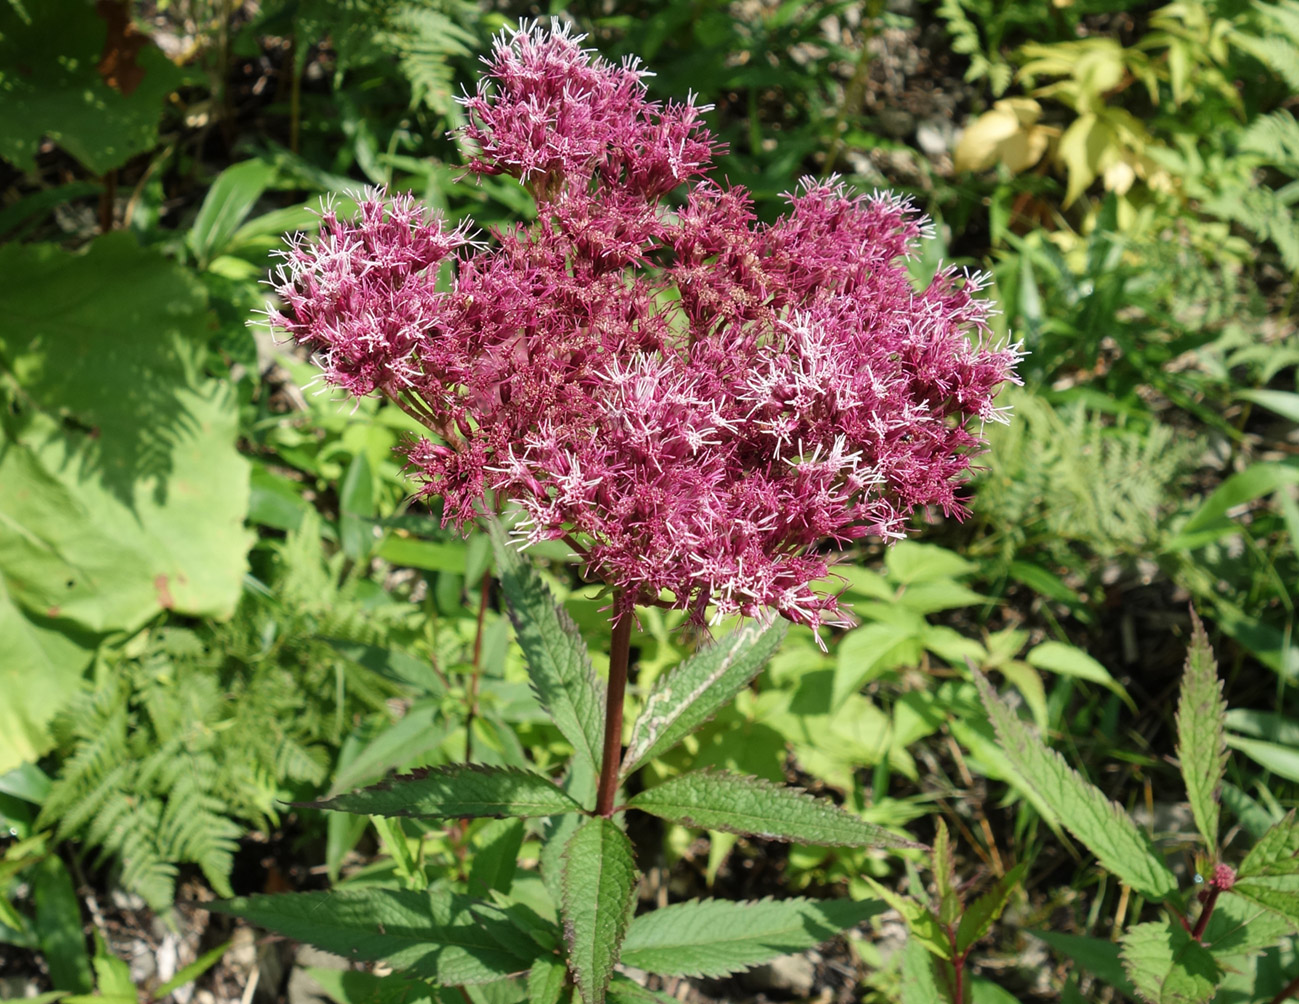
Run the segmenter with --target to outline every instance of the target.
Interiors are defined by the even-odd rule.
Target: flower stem
[[[1283,1002],[1292,998],[1299,992],[1299,977],[1295,977],[1272,1001],[1271,1004],[1283,1004]]]
[[[620,597],[615,601],[605,722],[603,749],[595,815],[609,818],[613,813],[621,765],[623,710],[627,678],[633,613],[621,608]]]

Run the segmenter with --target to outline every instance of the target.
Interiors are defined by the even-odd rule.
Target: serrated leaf
[[[783,955],[809,949],[881,912],[879,903],[842,900],[818,901],[799,898],[779,901],[767,899],[747,902],[695,900],[666,907],[635,917],[623,945],[622,962],[666,977],[717,978],[746,970]]]
[[[764,779],[710,769],[685,774],[636,795],[627,805],[683,825],[794,842],[836,846],[903,847],[918,846],[854,815],[827,800],[817,798],[797,788],[778,785]]]
[[[558,605],[541,577],[508,545],[500,522],[492,519],[490,527],[498,573],[508,604],[509,612],[538,699],[579,756],[596,772],[600,771],[606,686],[594,674],[586,645],[571,617]]]
[[[558,1004],[562,993],[567,973],[565,966],[553,957],[541,957],[534,962],[528,974],[527,983],[528,1004]]]
[[[972,672],[1003,752],[1024,781],[1058,817],[1062,824],[1095,854],[1102,866],[1146,898],[1160,902],[1176,892],[1176,881],[1149,839],[1120,807],[1069,766],[1059,753],[1047,747],[1038,735],[1003,702],[980,672]]]
[[[524,836],[524,825],[520,818],[491,820],[474,837],[475,845],[470,863],[467,891],[473,895],[486,895],[491,890],[507,894],[512,886],[517,867],[517,860]]]
[[[777,621],[767,625],[752,621],[726,638],[707,647],[659,678],[634,726],[623,761],[622,776],[626,777],[639,767],[665,753],[708,721],[760,672],[782,641],[786,631],[786,621]]]
[[[562,889],[562,913],[570,967],[584,1004],[599,1004],[603,1002],[634,909],[637,874],[631,845],[624,833],[610,820],[597,817],[588,820],[573,834],[564,851]]]
[[[912,936],[907,941],[903,949],[901,972],[901,1004],[934,1004],[944,999],[935,981],[933,957],[921,941]]]
[[[1027,869],[1027,863],[1022,862],[997,881],[969,905],[960,920],[956,936],[956,953],[963,954],[989,931],[1002,912],[1010,895],[1021,880]]]
[[[527,970],[541,951],[532,940],[522,935],[498,907],[442,890],[417,891],[367,887],[331,891],[252,896],[210,904],[209,909],[245,918],[251,922],[355,961],[384,961],[414,976],[452,985],[486,983]]]
[[[1135,996],[1136,992],[1129,980],[1123,966],[1120,954],[1120,946],[1106,939],[1041,930],[1033,930],[1028,932],[1045,942],[1060,954],[1070,959],[1087,972],[1128,996]]]
[[[1236,895],[1223,895],[1219,899],[1201,938],[1223,969],[1243,970],[1250,959],[1277,945],[1295,930],[1296,924],[1272,910]]]
[[[1178,755],[1191,809],[1198,829],[1211,853],[1216,851],[1220,817],[1219,790],[1224,777],[1228,754],[1225,739],[1224,719],[1227,710],[1214,656],[1202,623],[1193,613],[1192,637],[1188,651],[1176,719],[1178,734]]]
[[[945,925],[955,924],[960,916],[962,903],[956,889],[955,870],[955,862],[949,832],[944,821],[940,818],[937,823],[936,833],[932,848],[932,865],[939,905],[938,914],[940,921]]]
[[[566,793],[542,775],[519,768],[465,763],[433,768],[423,768],[358,791],[315,802],[301,803],[310,807],[368,815],[440,818],[482,817],[538,817],[581,811],[581,806]]]
[[[311,967],[304,970],[323,990],[328,997],[343,1004],[445,1004],[446,997],[429,984],[422,981],[409,979],[393,974],[381,976],[358,970],[342,970],[319,967]]]
[[[1122,956],[1126,972],[1142,998],[1152,1004],[1204,1004],[1211,1001],[1224,974],[1207,948],[1201,945],[1180,925],[1164,920],[1136,925],[1125,934],[1122,940]]]
[[[1299,874],[1273,877],[1249,879],[1237,882],[1232,888],[1232,892],[1274,912],[1295,925],[1299,925]]]
[[[912,897],[901,894],[878,882],[869,876],[862,875],[862,880],[886,903],[901,915],[908,929],[910,939],[922,945],[931,954],[945,960],[952,960],[952,943],[949,931],[932,910]]]
[[[1237,871],[1237,880],[1244,880],[1252,878],[1299,874],[1299,822],[1293,809],[1283,819],[1272,826],[1248,853]]]

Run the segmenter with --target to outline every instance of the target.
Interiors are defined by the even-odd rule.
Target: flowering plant
[[[905,269],[925,224],[908,202],[887,194],[855,195],[834,181],[805,180],[788,198],[789,213],[772,223],[758,223],[746,192],[706,178],[718,146],[702,123],[706,105],[649,101],[640,67],[595,59],[567,29],[526,26],[499,37],[478,91],[464,99],[475,172],[516,176],[535,198],[539,218],[481,239],[446,224],[409,197],[368,192],[355,220],[325,211],[320,238],[292,242],[274,283],[284,308],[270,313],[271,326],[316,353],[328,381],[352,395],[382,394],[429,430],[405,451],[423,496],[440,498],[444,524],[491,520],[499,575],[537,694],[576,754],[562,786],[540,773],[466,764],[422,772],[323,803],[327,808],[378,815],[555,817],[546,839],[563,847],[557,887],[566,953],[558,962],[555,936],[533,930],[513,939],[510,960],[476,968],[452,952],[420,955],[415,971],[445,985],[526,970],[551,1001],[571,979],[584,1002],[605,1000],[621,949],[648,951],[658,927],[629,928],[637,879],[631,847],[616,818],[632,807],[684,824],[808,843],[895,847],[909,843],[820,798],[739,775],[707,771],[683,775],[619,802],[620,782],[704,723],[756,675],[781,638],[769,613],[819,630],[847,622],[836,597],[815,587],[830,572],[822,544],[903,537],[910,515],[928,506],[961,516],[960,482],[981,445],[979,424],[1003,418],[993,399],[1014,372],[1016,349],[988,345],[981,276],[943,268],[918,292]],[[697,625],[738,613],[752,622],[664,676],[648,698],[624,752],[622,719],[632,621],[642,603],[680,608]],[[521,544],[563,539],[579,557],[585,577],[608,584],[613,628],[608,687],[595,677],[577,631],[489,513],[519,511],[512,533]],[[452,897],[435,908],[433,940],[463,938],[467,927],[520,925],[507,906]],[[779,906],[810,944],[851,922],[851,911],[796,900]],[[334,910],[412,926],[417,903],[333,893]],[[244,904],[243,912],[295,933],[283,909]],[[677,923],[719,923],[724,904],[704,904]],[[741,968],[789,948],[788,935],[758,952],[725,963]],[[391,948],[347,936],[348,949],[391,958]],[[760,923],[757,907],[728,923]]]

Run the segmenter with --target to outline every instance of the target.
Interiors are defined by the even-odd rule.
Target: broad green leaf
[[[50,980],[58,989],[82,993],[92,990],[91,963],[87,952],[79,899],[71,878],[60,858],[50,853],[27,872],[32,885],[35,908],[35,927],[41,950],[49,969]]]
[[[1254,877],[1238,880],[1232,888],[1232,893],[1245,898],[1282,916],[1293,926],[1299,926],[1299,868],[1288,873]]]
[[[577,802],[541,774],[519,768],[463,763],[434,768],[423,768],[406,775],[401,775],[359,791],[305,804],[316,808],[370,815],[439,818],[484,817],[535,817],[582,811]]]
[[[1228,746],[1244,754],[1269,771],[1292,781],[1299,782],[1299,748],[1240,736],[1234,733],[1226,733],[1225,740]]]
[[[97,929],[94,938],[96,948],[92,963],[95,975],[98,994],[105,998],[120,998],[135,1003],[138,999],[129,964],[111,953]]]
[[[1031,934],[1047,943],[1058,953],[1072,960],[1085,971],[1130,997],[1134,997],[1136,992],[1125,972],[1120,953],[1120,946],[1106,939],[1041,930],[1031,930]]]
[[[490,820],[476,835],[468,879],[468,891],[473,895],[484,896],[491,890],[508,893],[513,883],[517,869],[518,857],[524,837],[524,824],[520,818]]]
[[[1216,853],[1220,818],[1219,790],[1223,780],[1228,757],[1223,728],[1226,706],[1214,656],[1202,623],[1194,616],[1192,637],[1188,651],[1176,720],[1178,733],[1178,755],[1191,809],[1197,826],[1210,852]]]
[[[1020,1004],[1019,1000],[1003,988],[987,979],[972,977],[970,981],[970,996],[971,1004]]]
[[[463,1004],[465,998],[457,993],[453,998],[448,991],[439,991],[424,981],[411,979],[395,974],[380,976],[361,970],[341,970],[310,966],[303,971],[318,984],[328,997],[343,1004]]]
[[[625,834],[609,819],[596,817],[588,819],[573,835],[564,851],[562,889],[562,914],[570,968],[584,1004],[600,1004],[605,1000],[607,988],[635,907],[635,891],[638,878],[631,845]]]
[[[582,760],[598,774],[602,757],[605,687],[593,672],[585,642],[569,614],[558,605],[540,576],[507,544],[500,522],[492,519],[490,526],[498,573],[509,607],[509,611],[538,699]]]
[[[187,78],[150,40],[136,49],[144,37],[127,33],[130,13],[119,5],[94,5],[81,0],[40,0],[29,6],[34,16],[28,23],[18,16],[11,3],[0,4],[0,154],[25,172],[36,170],[35,157],[45,136],[51,138],[98,176],[158,144],[158,128],[167,96]]]
[[[187,244],[195,257],[200,270],[206,268],[213,259],[226,251],[231,239],[266,188],[273,183],[277,173],[276,166],[263,160],[253,159],[232,165],[221,172],[211,184],[187,237]]]
[[[1152,1004],[1204,1004],[1211,1001],[1224,974],[1209,951],[1201,945],[1180,925],[1166,919],[1159,921],[1140,924],[1128,930],[1122,940],[1122,956],[1126,970],[1141,997]]]
[[[936,1004],[945,998],[940,992],[935,979],[933,956],[921,941],[913,936],[908,938],[902,950],[901,981],[901,1004]]]
[[[1077,647],[1056,641],[1047,641],[1038,645],[1028,652],[1024,659],[1031,665],[1057,674],[1100,684],[1118,695],[1131,707],[1135,706],[1126,691],[1099,662]]]
[[[567,976],[567,969],[555,957],[541,957],[534,962],[528,974],[527,983],[528,1004],[558,1004]]]
[[[899,893],[864,874],[861,879],[886,903],[901,915],[908,929],[910,939],[924,946],[929,953],[944,960],[952,960],[952,941],[949,929],[930,908],[912,897]]]
[[[710,719],[759,673],[784,638],[787,625],[781,620],[768,625],[751,621],[735,633],[707,647],[658,679],[634,725],[623,761],[622,776],[627,777],[636,769],[665,753]]]
[[[903,585],[955,578],[973,571],[975,565],[951,551],[936,545],[907,540],[901,540],[889,548],[885,555],[885,565],[890,579]]]
[[[1222,482],[1183,526],[1177,535],[1165,545],[1165,550],[1172,551],[1196,548],[1233,531],[1238,524],[1227,517],[1228,511],[1285,486],[1299,484],[1299,468],[1277,463],[1257,463]]]
[[[44,725],[71,691],[51,691],[47,672],[65,687],[86,664],[92,634],[135,630],[165,609],[188,615],[229,617],[239,598],[250,536],[243,525],[248,499],[248,464],[236,451],[237,403],[229,385],[201,377],[209,330],[204,291],[193,279],[158,253],[141,249],[130,234],[114,233],[97,239],[86,254],[74,256],[48,244],[0,247],[0,317],[0,356],[20,384],[28,407],[8,419],[0,436],[0,629],[16,642],[0,662],[0,685],[9,699],[0,703],[0,773],[45,744]]]
[[[1286,817],[1272,826],[1248,853],[1237,871],[1237,879],[1299,874],[1299,822],[1296,818],[1296,813],[1292,810]]]
[[[391,770],[407,766],[430,751],[441,746],[451,728],[436,700],[424,700],[412,705],[400,719],[390,724],[339,766],[332,781],[329,796],[341,794],[380,780]]]
[[[683,825],[794,842],[839,846],[912,847],[918,846],[854,815],[827,800],[817,798],[803,791],[758,778],[714,770],[705,770],[685,774],[636,795],[627,805]]]
[[[396,565],[427,570],[463,574],[467,566],[467,550],[463,542],[443,542],[429,541],[393,534],[384,539],[376,552],[377,556]]]
[[[230,914],[355,961],[384,961],[412,975],[446,984],[474,984],[495,981],[507,975],[526,972],[540,952],[538,945],[522,935],[498,907],[439,889],[423,892],[378,887],[344,888],[331,891],[252,896],[214,903],[208,909]]]
[[[1236,391],[1237,396],[1261,406],[1293,422],[1299,423],[1299,394],[1289,392],[1265,389],[1249,389]]]
[[[1121,808],[1069,766],[1059,753],[1047,747],[1038,734],[998,697],[986,679],[975,670],[974,677],[1004,753],[1017,772],[1057,816],[1061,823],[1096,855],[1102,866],[1146,898],[1161,902],[1176,891],[1176,881],[1149,839]]]
[[[956,936],[956,953],[964,953],[988,932],[1001,914],[1011,894],[1022,879],[1027,870],[1027,863],[1023,862],[1010,870],[968,906],[960,920]]]
[[[923,635],[926,625],[918,618],[908,623],[869,623],[849,632],[839,644],[836,658],[831,699],[831,710],[839,709],[851,695],[855,694],[868,682],[901,665],[913,665],[919,662],[924,650]]]
[[[348,468],[339,492],[339,535],[345,554],[354,561],[360,560],[369,554],[375,543],[373,521],[375,516],[374,483],[367,453],[362,450],[356,454]]]
[[[795,898],[781,901],[771,900],[740,902],[717,900],[695,900],[658,909],[634,918],[623,945],[622,962],[664,976],[717,978],[740,972],[784,955],[809,949],[881,912],[879,903]]]
[[[608,991],[608,1000],[614,1004],[678,1004],[677,999],[661,991],[654,991],[620,974],[615,974]]]
[[[1280,943],[1295,931],[1296,923],[1267,908],[1254,903],[1241,896],[1228,894],[1220,897],[1204,931],[1202,940],[1220,966],[1227,970],[1243,970],[1251,959]]]

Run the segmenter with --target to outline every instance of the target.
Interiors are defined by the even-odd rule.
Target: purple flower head
[[[587,572],[618,589],[619,617],[641,601],[687,609],[692,619],[775,612],[813,628],[846,622],[835,597],[811,588],[829,572],[824,544],[903,537],[911,513],[931,505],[959,518],[966,512],[959,492],[987,421],[1005,420],[993,399],[1014,373],[1017,350],[988,345],[987,302],[975,297],[985,277],[944,268],[918,293],[904,267],[926,225],[908,201],[886,194],[858,195],[833,181],[808,180],[788,197],[789,213],[770,225],[756,222],[747,193],[702,178],[715,148],[692,106],[648,102],[638,69],[596,59],[569,32],[525,26],[497,41],[483,85],[466,101],[479,172],[519,176],[538,200],[538,222],[497,233],[490,246],[477,246],[405,198],[368,193],[357,221],[326,214],[320,239],[291,244],[276,287],[286,306],[272,324],[319,353],[328,380],[355,395],[381,391],[433,431],[406,451],[426,496],[441,496],[445,522],[473,521],[488,492],[524,511],[516,531],[526,543],[563,538],[578,550]],[[450,290],[438,293],[434,279],[452,261]],[[683,198],[670,205],[663,196],[693,179]]]

